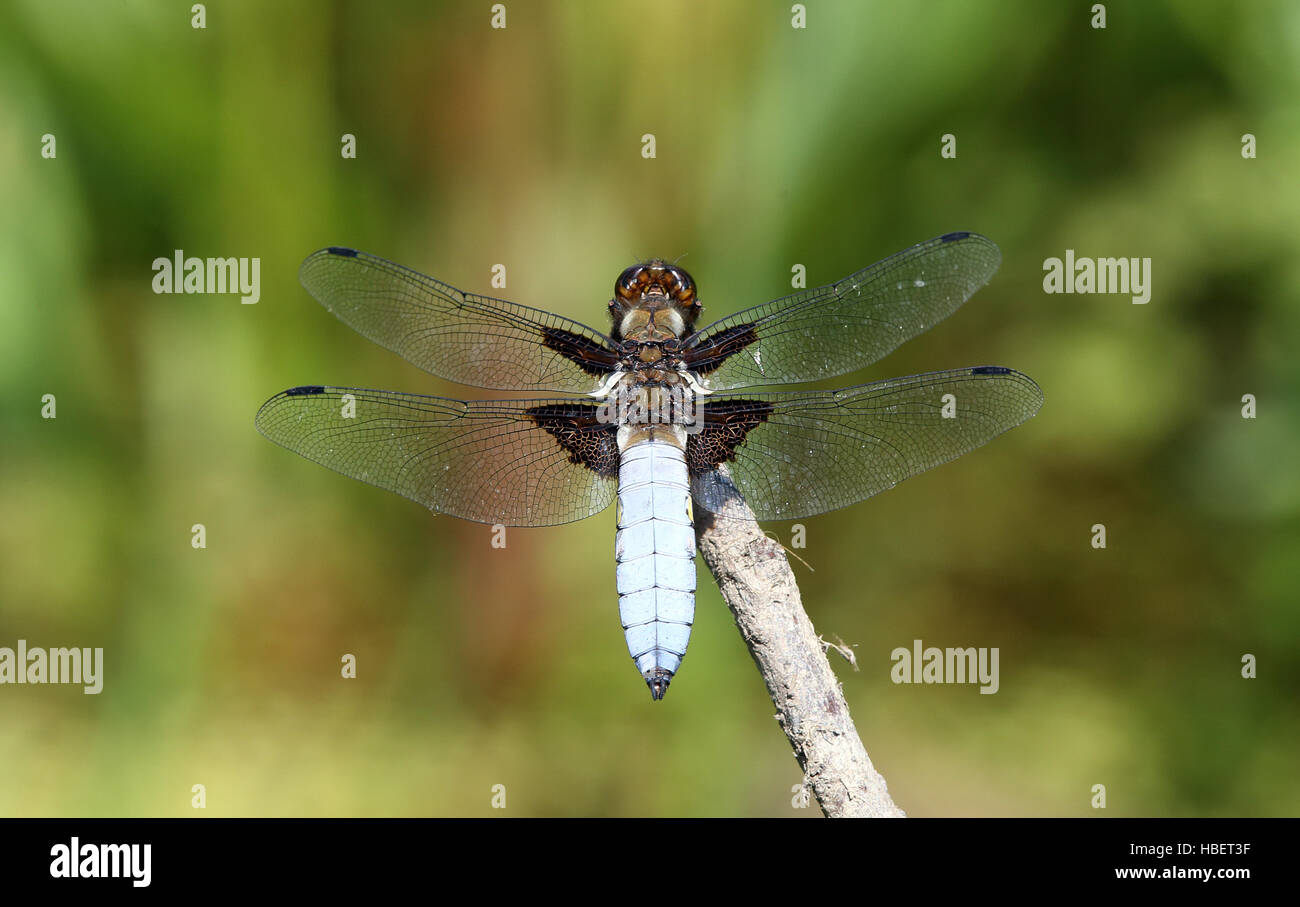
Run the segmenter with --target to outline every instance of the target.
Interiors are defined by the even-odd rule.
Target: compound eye
[[[627,300],[634,300],[639,294],[639,289],[648,279],[642,266],[635,266],[624,270],[616,282],[615,291],[617,297]]]
[[[688,274],[680,269],[674,267],[669,272],[672,276],[674,284],[674,298],[679,302],[686,304],[695,302],[695,290],[693,281]]]

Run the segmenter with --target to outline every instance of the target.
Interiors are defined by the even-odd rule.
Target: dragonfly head
[[[702,306],[697,297],[693,279],[685,270],[659,259],[655,259],[626,268],[616,281],[614,295],[609,304],[615,339],[642,336],[646,339],[663,339],[667,337],[681,337],[692,332]]]

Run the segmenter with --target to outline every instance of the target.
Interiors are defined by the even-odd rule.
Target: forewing
[[[1001,262],[998,247],[984,236],[966,232],[948,234],[916,245],[833,284],[796,293],[719,320],[686,339],[686,366],[700,374],[713,390],[814,381],[854,371],[879,359],[951,314],[992,277]]]
[[[256,417],[257,428],[271,440],[337,472],[398,493],[435,511],[483,523],[513,526],[546,526],[578,520],[602,511],[614,499],[618,466],[615,425],[602,423],[593,404],[568,400],[472,401],[354,388],[312,386],[290,389],[266,401]]]
[[[351,328],[423,369],[448,380],[479,387],[579,393],[591,392],[618,362],[606,336],[582,324],[554,314],[505,301],[465,293],[422,274],[363,252],[333,246],[314,253],[304,261],[299,272],[302,285],[321,303]]]
[[[845,507],[890,488],[905,479],[964,454],[1033,416],[1042,404],[1042,392],[1030,378],[1010,369],[984,366],[891,379],[832,392],[761,393],[711,396],[705,404],[703,430],[688,437],[687,456],[696,503],[716,513],[732,494],[720,470],[724,470],[758,519],[798,519]]]

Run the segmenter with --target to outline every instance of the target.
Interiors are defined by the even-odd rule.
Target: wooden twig
[[[696,512],[699,551],[714,576],[775,704],[779,721],[805,774],[805,781],[827,817],[902,817],[906,814],[891,800],[885,779],[875,770],[852,720],[840,685],[830,666],[823,645],[803,609],[794,574],[780,544],[765,536],[737,491],[715,515]]]

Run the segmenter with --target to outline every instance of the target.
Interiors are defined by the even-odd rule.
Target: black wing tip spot
[[[358,250],[346,247],[331,246],[323,250],[328,254],[343,257],[358,257]]]
[[[291,388],[283,392],[283,396],[303,396],[324,394],[325,390],[325,386],[314,385],[312,386],[302,386]]]
[[[968,231],[957,231],[953,232],[947,233],[940,237],[940,242],[951,242],[969,238],[972,234]]]
[[[1009,367],[993,366],[982,366],[968,369],[971,376],[1014,376],[1014,380],[1028,392],[1037,397],[1037,401],[1032,412],[1026,418],[1033,417],[1044,402],[1044,395],[1042,390],[1032,378]]]

